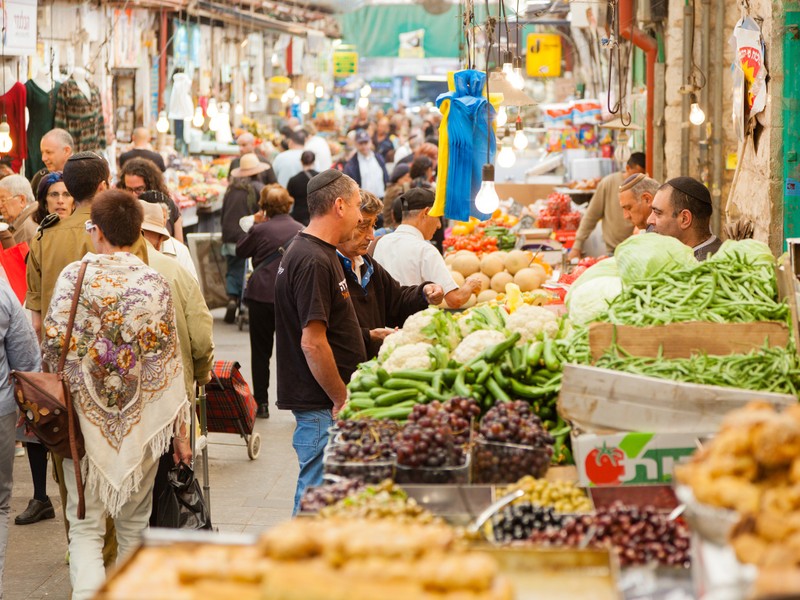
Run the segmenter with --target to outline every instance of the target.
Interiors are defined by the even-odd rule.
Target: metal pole
[[[693,7],[686,1],[683,11],[683,51],[682,74],[682,84],[687,85],[691,73],[692,65],[693,49],[692,45],[694,24]],[[688,176],[690,165],[689,157],[690,139],[690,125],[689,121],[690,107],[690,98],[688,94],[683,94],[681,106],[681,151],[680,176]]]
[[[719,235],[721,228],[721,222],[723,171],[724,166],[723,155],[722,135],[724,119],[723,110],[724,60],[725,41],[724,32],[725,10],[725,0],[716,0],[716,9],[714,33],[715,47],[715,58],[714,65],[716,81],[713,92],[712,157],[713,168],[711,193],[713,210],[712,219],[712,231],[715,235]]]

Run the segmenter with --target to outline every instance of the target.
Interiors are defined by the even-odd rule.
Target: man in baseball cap
[[[652,225],[655,233],[670,236],[693,248],[695,258],[703,261],[718,250],[722,243],[710,230],[710,221],[712,214],[712,205],[710,192],[702,183],[690,177],[677,177],[668,181],[660,187],[652,201],[652,211],[647,221],[647,225]]]

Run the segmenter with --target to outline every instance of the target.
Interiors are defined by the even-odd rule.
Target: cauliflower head
[[[406,336],[407,342],[419,342],[440,343],[451,349],[457,345],[461,338],[458,326],[450,314],[435,307],[431,307],[407,317],[402,329]]]
[[[382,364],[383,368],[389,373],[400,370],[424,370],[433,368],[433,361],[428,350],[432,348],[431,344],[423,342],[417,342],[396,347]]]
[[[489,347],[494,346],[507,340],[507,335],[501,332],[494,330],[480,330],[469,334],[456,348],[451,358],[457,362],[463,364],[470,362]]]
[[[559,321],[557,316],[552,312],[542,307],[531,305],[523,304],[513,313],[507,318],[506,326],[510,332],[519,332],[521,336],[520,345],[538,339],[542,333],[553,339],[557,336],[559,328]]]
[[[388,335],[383,341],[379,350],[378,357],[379,364],[380,363],[384,362],[393,351],[396,348],[411,343],[420,341],[416,339],[410,339],[410,337],[404,330],[400,330]]]

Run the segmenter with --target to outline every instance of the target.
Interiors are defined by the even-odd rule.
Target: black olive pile
[[[492,529],[495,542],[509,542],[529,539],[534,531],[547,529],[549,527],[560,527],[563,521],[563,517],[555,513],[551,507],[542,507],[528,503],[509,505],[492,518]]]

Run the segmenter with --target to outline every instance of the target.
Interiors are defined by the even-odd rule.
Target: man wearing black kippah
[[[647,223],[652,226],[655,233],[674,237],[686,245],[692,247],[696,260],[703,261],[718,250],[722,243],[710,230],[710,221],[712,214],[711,196],[705,185],[690,177],[680,177],[669,180],[661,186],[652,201],[652,211]]]
[[[281,259],[275,282],[275,306],[278,408],[292,411],[296,421],[293,442],[300,468],[295,497],[294,512],[298,511],[300,499],[306,487],[321,485],[323,472],[322,459],[328,436],[327,432],[346,400],[347,392],[345,385],[360,362],[366,361],[366,349],[341,262],[337,255],[336,245],[349,240],[361,220],[359,187],[351,178],[334,169],[329,169],[312,178],[307,185],[307,201],[310,218],[309,225],[298,234]]]

